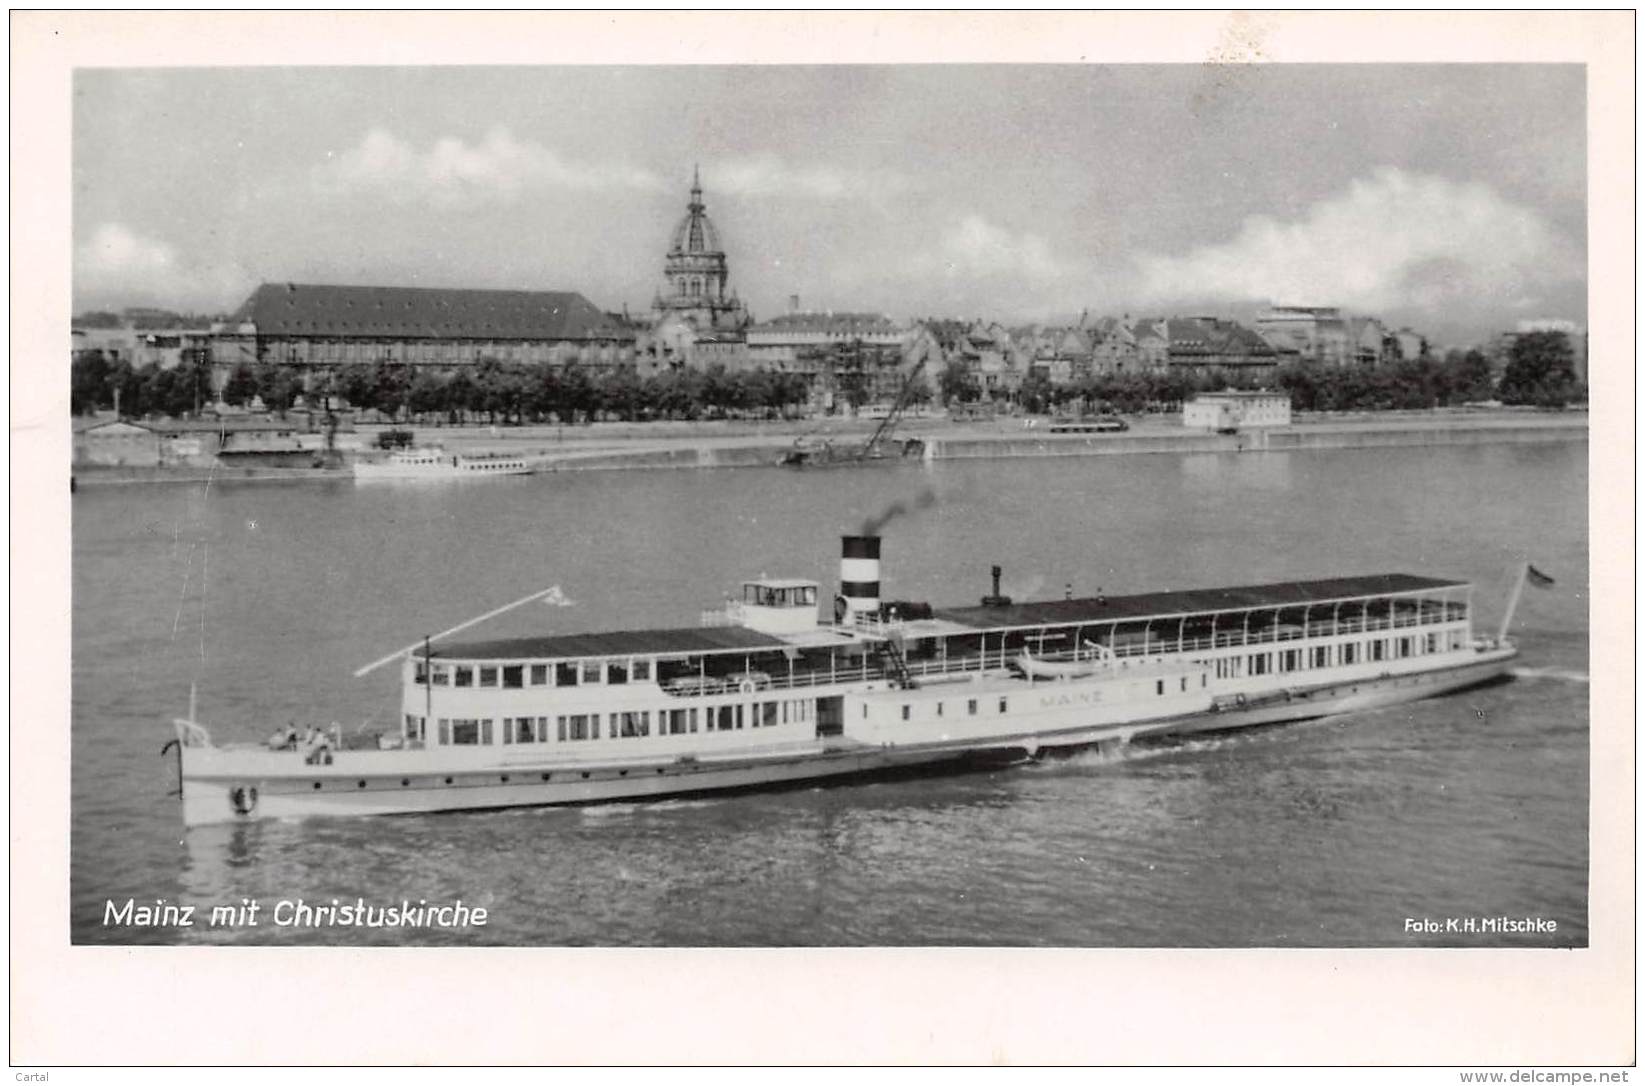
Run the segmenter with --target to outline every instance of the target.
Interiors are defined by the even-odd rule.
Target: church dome
[[[680,221],[673,234],[671,252],[689,254],[716,254],[722,252],[717,231],[705,211],[700,180],[695,175],[687,214]]]
[[[716,253],[721,251],[717,232],[711,220],[701,211],[689,213],[681,220],[674,233],[672,247],[673,251],[690,254],[701,253]]]
[[[673,231],[669,250],[663,262],[664,286],[653,309],[659,318],[675,318],[705,335],[738,331],[748,323],[748,314],[734,292],[728,292],[729,269],[717,230],[705,212],[700,178],[694,170],[688,212]]]

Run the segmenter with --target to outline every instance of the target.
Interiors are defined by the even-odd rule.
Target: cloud
[[[141,234],[118,222],[103,222],[76,251],[74,266],[74,292],[78,300],[119,299],[182,307],[219,308],[235,304],[250,290],[250,277],[235,264],[213,265],[181,259],[175,246]]]
[[[855,307],[902,313],[977,315],[1005,319],[1049,319],[1088,308],[1113,293],[1105,288],[1101,266],[1095,256],[1054,243],[1039,232],[1009,228],[977,211],[933,214],[934,226],[927,230],[925,221],[908,215],[884,230],[860,237],[852,258],[831,268],[811,289],[812,294],[848,296]]]
[[[796,196],[825,201],[856,199],[880,202],[909,190],[913,183],[904,175],[890,170],[856,170],[826,165],[790,164],[772,153],[710,164],[705,181],[706,188],[736,196]]]
[[[977,213],[966,213],[951,221],[938,233],[935,246],[887,262],[887,270],[896,280],[885,288],[893,292],[907,292],[910,282],[937,284],[937,298],[921,303],[944,311],[959,309],[1001,315],[1042,317],[1071,308],[1076,312],[1103,294],[1101,267],[1091,255],[1064,251],[1039,233],[1009,229]]]
[[[1368,310],[1398,310],[1443,314],[1459,306],[1502,305],[1506,299],[1535,299],[1584,275],[1578,249],[1537,212],[1509,202],[1490,187],[1385,167],[1351,184],[1347,190],[1319,201],[1291,222],[1260,215],[1247,220],[1233,239],[1178,255],[1143,255],[1136,259],[1142,295],[1151,301],[1220,299],[1302,304],[1336,304]]]
[[[977,214],[968,214],[942,232],[937,250],[918,256],[914,262],[921,270],[941,272],[951,278],[1051,281],[1083,276],[1085,270],[1076,262],[1057,256],[1043,237],[1030,232],[1015,232],[996,225]]]
[[[515,137],[506,127],[498,126],[472,144],[458,137],[443,137],[421,150],[385,129],[373,127],[359,144],[313,169],[312,180],[319,191],[332,194],[366,193],[400,203],[428,203],[450,207],[511,201],[524,194],[551,188],[587,192],[616,189],[661,191],[663,182],[652,173],[635,167],[572,162],[544,145]]]
[[[135,276],[173,273],[176,263],[174,247],[141,236],[119,223],[104,223],[99,226],[91,239],[81,247],[76,269],[89,274],[115,274]]]

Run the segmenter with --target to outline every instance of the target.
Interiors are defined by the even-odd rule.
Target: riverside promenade
[[[921,438],[928,460],[1212,452],[1249,452],[1337,448],[1582,441],[1588,437],[1588,413],[1577,411],[1546,412],[1507,409],[1305,415],[1288,427],[1221,434],[1184,428],[1178,415],[1130,417],[1128,432],[1089,434],[1051,434],[1047,417],[1005,417],[981,423],[914,417],[897,426],[896,438]],[[837,447],[865,441],[877,424],[870,420],[826,420],[773,423],[689,423],[599,424],[554,432],[554,428],[422,430],[417,440],[473,452],[514,452],[532,457],[543,471],[773,466],[800,441],[810,445],[831,442]]]
[[[914,416],[898,424],[896,439],[920,438],[926,460],[1282,451],[1569,441],[1588,440],[1588,414],[1584,411],[1542,411],[1515,409],[1443,409],[1428,411],[1300,414],[1291,426],[1223,434],[1184,428],[1178,414],[1129,417],[1125,433],[1050,434],[1048,418],[1011,416],[985,421],[957,422],[944,417]],[[869,419],[810,419],[774,421],[603,423],[576,425],[414,427],[416,443],[464,454],[503,453],[527,457],[538,472],[772,467],[798,443],[844,447],[865,441],[879,423]],[[350,479],[350,469],[180,467],[176,468],[74,469],[79,485],[256,480],[297,482]],[[357,436],[367,455],[379,427],[363,427]]]

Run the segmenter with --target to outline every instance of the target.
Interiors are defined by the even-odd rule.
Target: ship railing
[[[1006,668],[1013,659],[1021,654],[1020,650],[988,650],[978,654],[944,659],[909,661],[905,665],[910,676],[917,678],[927,678],[975,672],[997,671]]]
[[[878,613],[862,612],[854,615],[852,625],[857,629],[871,635],[884,636],[902,632],[906,627],[905,619],[899,618],[884,619]]]
[[[1237,629],[1210,635],[1176,638],[1164,633],[1144,639],[1121,641],[1110,646],[1115,655],[1123,657],[1250,646],[1400,628],[1434,625],[1457,619],[1437,616],[1421,621],[1414,616],[1407,618],[1353,619],[1336,622],[1311,622],[1306,628],[1291,626],[1246,631]]]
[[[1176,638],[1164,635],[1110,644],[1095,643],[1123,664],[1188,652],[1261,645],[1451,621],[1455,616],[1434,616],[1430,622],[1419,622],[1415,616],[1390,620],[1386,617],[1345,619],[1334,622],[1310,622],[1307,627],[1289,625],[1249,631],[1231,630],[1210,636]],[[664,684],[665,693],[678,697],[714,696],[743,692],[741,688],[751,681],[756,691],[787,690],[840,683],[890,680],[890,674],[866,653],[850,664],[785,672],[777,668],[745,680],[745,676],[683,676]],[[1003,670],[1028,649],[1019,646],[948,658],[906,660],[908,675],[920,679]],[[736,604],[732,600],[726,609],[702,612],[703,625],[736,625]],[[1038,659],[1053,661],[1090,659],[1090,649],[1043,652],[1030,652]],[[874,619],[874,628],[889,625]],[[859,620],[859,625],[870,626],[870,620]]]
[[[848,614],[846,626],[872,634],[882,632],[884,624],[877,613],[860,612],[853,614]]]
[[[664,682],[661,687],[665,693],[677,697],[718,696],[749,692],[743,688],[751,684],[756,694],[839,683],[888,680],[891,676],[887,670],[865,653],[856,663],[838,664],[832,668],[810,668],[788,672],[775,671],[750,678],[741,675],[721,676],[681,676]],[[920,678],[1004,670],[1023,650],[1017,648],[1004,651],[993,649],[983,653],[932,660],[906,661],[908,675]]]
[[[700,615],[700,627],[719,627],[736,626],[742,624],[742,616],[740,604],[733,601],[727,601],[721,608],[702,611]]]
[[[745,682],[738,676],[683,677],[663,683],[664,692],[676,697],[719,696],[742,693],[757,694],[848,682],[888,681],[893,677],[887,669],[866,656],[855,664],[773,673]],[[908,676],[919,680],[1005,671],[1026,652],[1021,646],[1004,650],[992,649],[985,652],[946,659],[914,660],[905,661]],[[1115,654],[1115,659],[1094,659],[1088,651],[1074,652],[1033,653],[1036,659],[1051,661],[1076,660],[1092,661],[1098,668],[1127,669],[1150,663],[1164,662],[1168,653],[1175,651],[1175,643],[1155,641],[1145,653],[1140,645]],[[751,683],[753,691],[743,689]]]

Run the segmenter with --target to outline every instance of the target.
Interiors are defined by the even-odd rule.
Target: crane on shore
[[[804,437],[797,439],[795,446],[778,461],[784,466],[814,466],[856,463],[886,459],[889,450],[894,447],[901,458],[915,455],[923,451],[924,443],[920,438],[910,438],[898,443],[893,440],[894,430],[914,401],[928,359],[923,355],[904,372],[898,391],[887,413],[866,441],[859,445],[836,445],[825,440],[820,447],[808,445]]]

